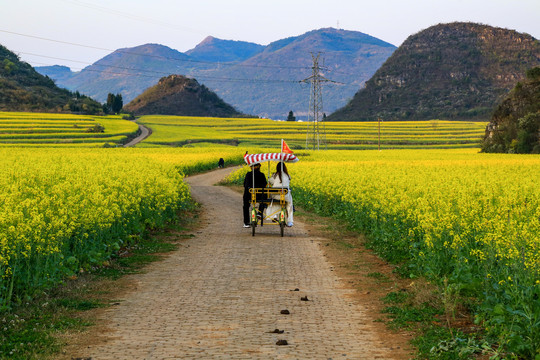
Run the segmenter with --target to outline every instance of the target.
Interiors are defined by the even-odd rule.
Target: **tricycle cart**
[[[249,190],[251,194],[250,215],[250,223],[252,230],[252,236],[255,236],[256,228],[260,222],[261,228],[267,220],[267,224],[280,226],[280,234],[283,238],[286,224],[287,214],[285,198],[290,189],[283,187],[266,187],[264,188],[252,188]],[[278,153],[266,153],[262,154],[246,154],[244,157],[245,162],[250,166],[267,161],[269,165],[269,174],[270,172],[270,162],[274,161],[279,162],[295,162],[300,161],[294,154]],[[279,210],[271,212],[267,211],[259,212],[258,207],[262,203],[269,205],[279,203]],[[254,177],[252,184],[256,183]]]

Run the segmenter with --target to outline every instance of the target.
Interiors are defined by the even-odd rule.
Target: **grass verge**
[[[121,280],[125,275],[143,272],[146,265],[163,257],[166,253],[176,250],[186,238],[192,237],[191,231],[194,227],[199,214],[198,210],[179,213],[175,221],[168,224],[165,229],[148,231],[136,245],[121,249],[106,266],[99,267],[65,280],[63,284],[51,290],[43,292],[35,298],[17,306],[10,313],[0,314],[0,359],[24,360],[31,359],[71,359],[66,353],[66,346],[68,339],[79,336],[83,337],[86,330],[94,324],[93,310],[118,305],[117,297],[124,291],[129,291],[128,286]]]
[[[310,225],[311,236],[328,239],[328,242],[320,244],[323,252],[338,274],[343,280],[356,290],[356,297],[361,304],[365,305],[376,323],[382,324],[377,332],[384,335],[386,340],[396,344],[395,352],[396,358],[411,359],[500,359],[495,351],[484,337],[482,328],[475,325],[472,315],[476,300],[461,297],[450,289],[438,287],[422,279],[412,279],[401,276],[400,267],[388,263],[382,259],[369,248],[369,243],[362,235],[350,230],[344,222],[304,212],[300,210],[295,212],[295,217],[301,221]]]

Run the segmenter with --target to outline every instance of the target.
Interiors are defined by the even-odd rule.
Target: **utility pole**
[[[313,62],[312,71],[312,75],[301,82],[311,82],[310,98],[307,124],[308,126],[306,137],[306,149],[313,149],[320,150],[322,146],[327,150],[325,125],[323,119],[323,104],[321,86],[321,82],[334,82],[323,77],[320,73],[319,59],[321,54],[320,52],[316,54],[312,52],[311,54]]]
[[[382,118],[378,117],[378,149],[380,152],[380,138],[381,132],[380,125],[381,119]]]

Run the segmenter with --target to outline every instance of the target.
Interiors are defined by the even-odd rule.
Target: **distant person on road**
[[[288,189],[288,193],[285,197],[287,214],[287,218],[286,222],[289,227],[293,226],[293,211],[294,213],[293,201],[290,189],[290,182],[291,178],[285,165],[282,161],[276,165],[276,172],[270,177],[269,182],[271,187],[276,188],[284,188]],[[275,201],[267,210],[267,214],[272,214],[272,213],[280,211],[281,208],[279,203],[280,195],[273,195],[272,198],[278,200],[277,205]]]
[[[218,162],[218,168],[224,168],[224,159],[222,158],[220,158]]]
[[[243,216],[244,228],[250,227],[250,215],[249,210],[251,199],[251,194],[248,190],[254,187],[257,188],[265,188],[267,184],[266,176],[260,171],[261,164],[254,164],[251,171],[247,173],[244,179],[243,209]],[[264,203],[260,203],[259,207],[259,211],[262,213],[264,211],[265,205]],[[263,194],[259,194],[257,199],[258,201],[262,199]],[[254,186],[253,183],[253,176],[254,178]]]

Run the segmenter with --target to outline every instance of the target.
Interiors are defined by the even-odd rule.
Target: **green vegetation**
[[[421,301],[404,308],[390,310],[399,325],[438,320],[440,326],[449,326],[461,312],[471,314],[469,323],[475,322],[488,340],[508,359],[534,359],[540,352],[540,247],[540,186],[540,156],[481,154],[476,148],[450,150],[320,151],[304,151],[301,155],[302,160],[289,167],[295,204],[318,214],[346,221],[350,228],[366,236],[366,244],[387,261],[395,264],[398,273],[409,279],[428,281],[437,290],[436,303]],[[471,346],[476,339],[455,333],[443,341],[455,343],[440,343],[440,350],[463,343]],[[229,177],[233,181],[241,181],[248,166]],[[373,273],[367,277],[384,279],[380,274]]]
[[[306,145],[307,123],[276,121],[265,119],[253,119],[156,116],[142,116],[138,122],[152,129],[152,135],[143,142],[142,146],[195,146],[199,143],[227,144],[232,146],[280,148],[280,139],[284,138],[292,149],[303,149]],[[418,122],[381,122],[381,149],[410,148],[450,148],[479,147],[486,124],[477,122],[456,122],[437,120]],[[378,149],[379,126],[378,122],[329,122],[324,124],[328,149]]]
[[[205,86],[198,83],[197,80],[178,75],[170,75],[159,80],[158,84],[148,89],[128,104],[125,106],[125,110],[136,115],[150,115],[154,114],[171,115],[198,116],[231,117],[236,116],[242,116],[242,114],[225,102],[217,95]]]
[[[36,72],[33,67],[26,63],[20,61],[17,55],[0,45],[0,59],[4,59],[0,62],[0,111],[33,111],[67,113],[71,112],[89,114],[98,114],[102,113],[102,105],[86,96],[82,95],[78,92],[73,93],[65,89],[59,89],[51,79]]]
[[[105,109],[107,113],[117,114],[122,110],[123,106],[123,101],[122,96],[121,94],[117,94],[115,95],[111,93],[109,93],[107,97],[107,101],[105,105],[104,106],[104,111]]]
[[[104,266],[92,268],[89,272],[82,272],[65,280],[62,285],[42,292],[34,298],[15,306],[11,312],[0,315],[0,323],[2,327],[0,334],[0,359],[18,360],[55,358],[63,344],[58,335],[67,332],[79,332],[94,324],[92,316],[87,314],[89,310],[115,305],[114,292],[118,285],[114,281],[125,275],[143,272],[148,263],[161,259],[163,255],[177,249],[183,239],[191,237],[189,231],[198,215],[197,211],[188,210],[177,214],[176,218],[166,225],[164,229],[147,232],[138,241],[136,246],[126,246],[121,249],[122,256],[115,254]]]
[[[120,145],[136,134],[139,128],[134,122],[124,120],[119,116],[97,116],[62,114],[24,113],[0,112],[0,147],[20,145],[29,146],[77,146],[96,147]]]
[[[526,153],[540,153],[540,67],[536,67],[527,71],[527,78],[523,81],[518,83],[503,102],[499,105],[493,116],[491,121],[488,125],[482,147],[482,151],[487,152]]]

